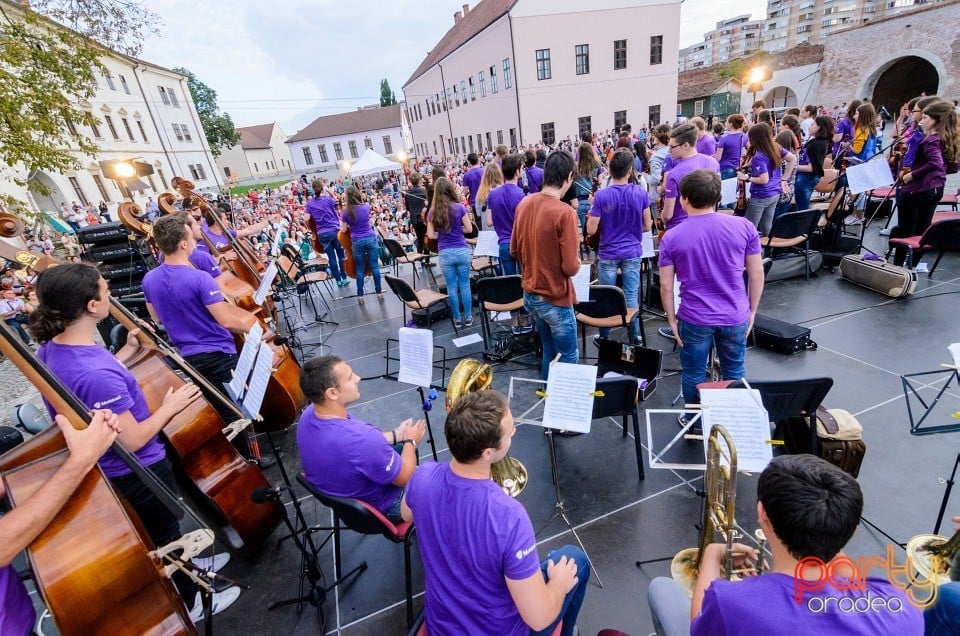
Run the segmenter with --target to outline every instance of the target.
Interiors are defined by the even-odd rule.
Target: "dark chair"
[[[638,307],[627,308],[622,288],[610,285],[590,285],[590,301],[575,304],[576,319],[581,329],[581,340],[584,352],[586,351],[586,326],[602,328],[628,327],[631,321],[639,311]],[[640,339],[646,344],[646,340],[643,321],[639,320]]]
[[[284,243],[280,249],[280,253],[299,267],[303,272],[326,271],[329,264],[329,258],[324,254],[320,254],[316,259],[305,260],[302,256],[299,250],[289,243]]]
[[[642,454],[638,408],[637,404],[639,387],[637,378],[630,376],[623,376],[612,378],[598,378],[596,384],[596,391],[604,394],[594,398],[592,419],[621,416],[622,420],[622,436],[626,438],[628,431],[627,427],[628,417],[632,419],[632,423],[635,445],[639,480],[645,480],[645,475]]]
[[[760,239],[764,256],[772,258],[777,254],[788,252],[792,252],[804,255],[805,261],[806,280],[810,279],[809,250],[809,239],[815,230],[822,212],[813,208],[801,211],[789,212],[775,218],[769,236]]]
[[[910,266],[914,265],[914,252],[939,251],[935,264],[928,271],[928,278],[932,275],[946,251],[960,251],[960,218],[939,221],[931,224],[921,236],[890,238],[888,251],[886,255],[887,259],[896,246],[906,247],[907,257],[906,263]]]
[[[390,238],[382,238],[383,243],[393,258],[393,263],[394,275],[399,277],[399,265],[402,263],[411,265],[412,277],[411,281],[416,286],[418,278],[416,265],[429,258],[429,255],[407,252],[398,240]],[[426,269],[430,274],[433,279],[434,285],[438,284],[432,269],[428,267]]]
[[[489,312],[512,312],[520,310],[523,306],[523,294],[520,275],[484,277],[477,280],[476,287],[478,302],[481,312],[481,327],[485,351],[490,349],[490,342],[492,338],[492,327],[489,317]]]
[[[432,322],[431,318],[434,311],[441,306],[446,307],[449,313],[448,295],[427,289],[416,290],[401,278],[389,275],[383,275],[390,288],[403,303],[403,322],[405,326],[407,321],[406,315],[407,309],[420,309],[426,311],[427,323],[428,328]],[[450,317],[455,333],[460,334],[451,312]]]
[[[305,272],[301,269],[288,257],[282,255],[277,258],[277,269],[285,286],[294,286],[300,298],[301,309],[304,295],[308,296],[314,310],[316,320],[321,320],[321,315],[310,290],[311,287],[327,285],[329,280],[327,273],[322,271]],[[319,295],[329,314],[331,309],[321,289]]]
[[[333,496],[319,491],[302,474],[298,474],[297,480],[308,492],[324,505],[330,508],[334,517],[334,529],[335,577],[339,579],[342,568],[341,553],[341,524],[346,528],[365,535],[382,535],[392,542],[404,544],[406,618],[408,627],[414,623],[413,611],[410,542],[414,533],[414,524],[410,522],[402,522],[396,525],[391,522],[377,510],[368,504],[357,499]]]

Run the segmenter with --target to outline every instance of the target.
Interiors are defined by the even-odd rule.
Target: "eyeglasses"
[[[914,109],[910,112],[917,113],[921,113],[922,111],[922,109]]]
[[[669,149],[673,149],[681,147],[684,144],[668,144]]]

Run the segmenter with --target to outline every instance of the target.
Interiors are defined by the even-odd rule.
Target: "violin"
[[[739,216],[743,215],[747,208],[747,202],[746,181],[738,179],[737,182],[737,199],[735,204],[734,213]]]
[[[598,217],[598,225],[595,232],[585,237],[584,242],[585,246],[590,250],[595,251],[599,250],[600,241],[601,221]],[[591,194],[594,195],[598,190],[600,186],[600,181],[598,176],[593,176]]]
[[[199,399],[171,419],[162,430],[174,452],[173,460],[179,465],[203,498],[229,526],[223,541],[236,550],[254,551],[261,546],[280,520],[279,515],[271,507],[254,505],[251,498],[254,489],[270,486],[258,467],[245,461],[230,442],[227,433],[234,435],[240,431],[235,427],[226,427],[216,410],[204,399]],[[152,330],[130,313],[117,299],[111,298],[111,315],[129,331],[141,329],[137,337],[140,347],[131,359],[125,363],[143,392],[151,412],[159,408],[168,388],[178,389],[186,382],[165,363],[169,349],[161,345]],[[60,263],[51,257],[16,250],[3,243],[0,247],[0,256],[16,262],[28,262],[39,273]],[[176,354],[172,361],[209,395],[220,395],[218,391]],[[234,405],[233,410],[243,418]]]

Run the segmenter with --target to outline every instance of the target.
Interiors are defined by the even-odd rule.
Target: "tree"
[[[385,78],[380,81],[380,107],[395,105],[397,102],[394,94],[390,87],[388,80]]]
[[[197,110],[204,132],[212,153],[215,157],[219,156],[223,150],[232,147],[239,141],[240,137],[229,114],[221,113],[217,104],[217,92],[198,79],[192,72],[181,67],[172,69],[186,76],[188,87]]]
[[[45,189],[36,181],[30,181],[30,175],[41,170],[62,172],[80,168],[80,157],[96,155],[98,148],[83,131],[98,121],[89,108],[84,108],[83,102],[94,97],[98,78],[107,70],[100,61],[108,52],[108,48],[130,53],[139,52],[139,44],[157,22],[155,15],[132,0],[35,0],[29,4],[0,3],[0,164],[0,177],[41,192]],[[0,202],[10,210],[22,214],[28,211],[23,202],[8,196],[0,196]]]

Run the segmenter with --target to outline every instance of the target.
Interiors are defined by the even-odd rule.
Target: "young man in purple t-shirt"
[[[491,190],[487,199],[487,226],[492,226],[497,233],[499,248],[499,261],[503,275],[514,275],[519,273],[519,266],[517,261],[510,253],[510,244],[512,235],[516,209],[524,195],[523,191],[518,185],[521,166],[521,158],[515,154],[509,154],[502,159],[501,166],[504,178],[504,184]]]
[[[719,175],[719,165],[715,158],[699,154],[696,149],[697,135],[697,127],[689,122],[677,126],[671,131],[669,143],[669,158],[673,159],[675,163],[668,168],[666,161],[663,170],[668,171],[665,181],[663,197],[664,201],[663,208],[660,212],[660,217],[668,230],[673,229],[687,218],[687,212],[680,203],[679,198],[678,186],[683,176],[696,169],[705,169],[716,171]]]
[[[550,552],[547,560],[539,562],[532,524],[522,505],[504,492],[491,478],[491,465],[507,456],[516,427],[505,396],[488,389],[464,395],[453,406],[446,419],[444,430],[453,458],[450,463],[429,463],[419,467],[411,479],[401,508],[404,519],[415,521],[425,575],[425,625],[430,636],[473,634],[495,634],[499,636],[527,636],[532,633],[549,634],[562,619],[562,636],[572,636],[590,577],[590,565],[583,551],[571,545]]]
[[[775,457],[759,476],[757,516],[772,555],[772,569],[759,576],[747,576],[741,581],[722,580],[722,566],[726,558],[726,544],[710,543],[703,552],[691,602],[687,592],[671,578],[659,577],[652,581],[647,596],[657,634],[682,634],[718,636],[737,634],[791,636],[798,634],[829,634],[921,636],[924,632],[924,621],[920,611],[909,602],[903,590],[907,583],[879,578],[884,572],[882,565],[872,571],[859,568],[841,551],[859,525],[864,499],[857,481],[841,469],[813,455],[800,454]],[[751,546],[734,542],[733,568],[753,569],[762,556]],[[916,597],[926,598],[923,590]]]
[[[599,256],[599,281],[601,285],[615,285],[618,268],[622,275],[622,286],[628,310],[633,309],[628,328],[628,337],[633,344],[643,344],[639,337],[639,295],[642,234],[652,228],[649,198],[644,188],[629,183],[629,178],[634,166],[632,150],[620,148],[614,154],[609,163],[611,185],[598,191],[594,196],[586,225],[586,232],[588,236],[600,231]],[[600,328],[599,337],[606,338],[610,332],[610,328]]]
[[[345,361],[335,355],[313,357],[303,365],[300,375],[300,387],[310,402],[301,417],[297,431],[297,443],[305,477],[317,489],[327,494],[358,499],[371,505],[396,524],[400,521],[400,501],[406,485],[417,465],[416,447],[425,434],[425,420],[406,419],[396,429],[386,432],[347,413],[346,408],[360,397],[358,385],[360,378]]]
[[[542,167],[537,166],[537,153],[528,149],[524,154],[524,174],[526,179],[527,193],[532,194],[538,193],[542,189],[544,181],[544,171]]]
[[[711,170],[695,170],[684,177],[679,186],[681,203],[689,215],[680,232],[667,231],[660,244],[659,262],[662,302],[672,333],[677,335],[682,371],[681,377],[683,397],[687,404],[699,403],[696,385],[704,381],[707,361],[711,346],[715,342],[723,379],[736,380],[744,377],[744,360],[747,335],[752,327],[762,292],[764,279],[759,239],[755,228],[748,220],[716,212],[715,207],[720,198],[721,186],[719,174]],[[675,276],[680,282],[681,309],[675,310],[673,290]],[[749,284],[746,290],[743,276],[744,267],[747,271]]]
[[[484,168],[479,165],[479,157],[476,153],[470,152],[467,157],[467,162],[470,166],[466,173],[462,176],[462,185],[467,190],[468,196],[468,204],[474,213],[476,213],[476,199],[484,173]]]

